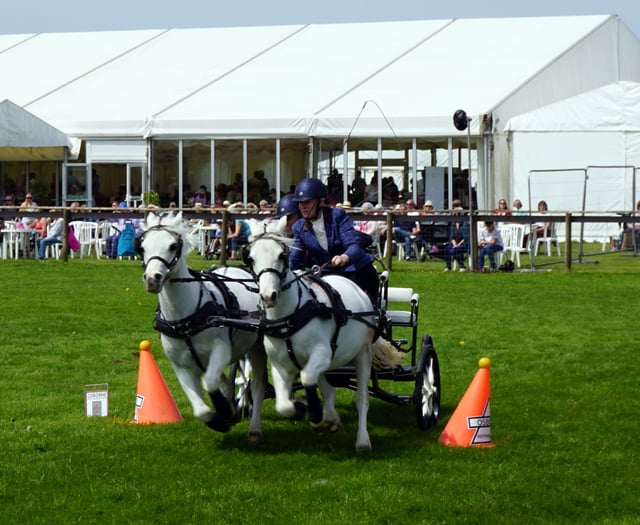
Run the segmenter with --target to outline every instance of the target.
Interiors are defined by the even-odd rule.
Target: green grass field
[[[157,298],[143,291],[140,264],[132,261],[0,261],[0,287],[3,291],[0,380],[0,524],[140,523],[317,524],[573,523],[622,524],[640,523],[637,500],[640,475],[638,436],[640,352],[638,346],[638,293],[640,289],[640,259],[611,253],[565,272],[559,264],[548,271],[505,274],[442,274],[442,263],[394,262],[391,280],[393,286],[411,286],[421,294],[421,334],[430,333],[439,356],[442,381],[441,421],[435,429],[424,432],[417,430],[413,405],[400,407],[372,399],[368,422],[374,452],[355,455],[356,413],[353,392],[340,390],[337,404],[345,425],[340,433],[319,438],[310,433],[306,422],[286,422],[275,412],[272,399],[264,403],[264,444],[250,447],[246,441],[246,420],[224,435],[216,434],[194,418],[151,325]],[[448,448],[438,443],[438,437],[474,375],[481,356],[491,357],[491,434],[494,448]],[[171,425],[132,425],[137,383],[139,341],[150,339],[153,352],[185,420]],[[87,418],[84,414],[84,384],[109,383],[109,418]],[[203,269],[208,264],[192,254],[190,266]],[[411,392],[413,383],[390,385],[390,389]]]

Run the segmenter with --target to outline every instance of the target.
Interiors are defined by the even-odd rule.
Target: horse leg
[[[315,428],[319,427],[322,423],[323,410],[318,393],[317,386],[314,385],[304,387],[307,399],[307,407],[310,425]]]
[[[209,394],[216,412],[210,420],[206,422],[207,426],[214,430],[225,433],[237,422],[235,419],[235,406],[230,400],[228,396],[223,393],[222,388],[226,387],[228,393],[231,387],[225,383],[224,371],[230,360],[231,350],[229,344],[223,344],[214,348],[209,359],[209,363],[203,379],[204,386]]]
[[[316,347],[310,354],[310,358],[300,374],[301,380],[307,396],[307,400],[309,417],[309,421],[314,431],[319,434],[323,434],[328,429],[328,425],[324,419],[322,405],[317,390],[318,383],[322,381],[320,378],[323,372],[329,368],[330,360],[324,347]],[[327,391],[328,382],[324,381],[323,386]]]
[[[191,370],[172,363],[173,368],[177,378],[192,407],[194,416],[206,423],[214,416],[213,412],[204,399],[200,379],[200,374],[196,373]]]
[[[370,378],[371,368],[371,349],[369,343],[356,355],[355,364],[357,381],[356,400],[356,404],[358,412],[358,428],[356,442],[356,451],[360,452],[373,450],[371,444],[367,428],[367,418],[369,406],[369,393],[368,386]]]
[[[335,409],[336,389],[329,383],[324,374],[321,374],[318,379],[318,383],[324,399],[324,412],[323,419],[329,432],[334,433],[342,428],[342,424],[339,415]]]
[[[253,405],[249,426],[248,439],[249,443],[257,443],[262,442],[263,437],[261,427],[261,409],[264,398],[267,381],[266,354],[260,337],[250,352],[250,356],[253,373],[250,385]]]
[[[276,411],[285,417],[294,420],[300,420],[304,417],[306,410],[305,404],[299,401],[294,402],[291,398],[291,390],[294,378],[294,375],[286,370],[278,368],[272,364],[271,368],[273,384],[275,391]]]

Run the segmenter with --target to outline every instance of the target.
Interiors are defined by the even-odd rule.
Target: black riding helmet
[[[294,201],[301,202],[313,199],[324,199],[328,198],[328,193],[327,188],[324,183],[318,179],[311,178],[307,178],[300,181],[295,188],[294,197]]]
[[[289,216],[299,212],[298,204],[296,200],[294,200],[294,194],[288,194],[283,196],[280,200],[277,205],[276,217],[280,218],[284,216]]]

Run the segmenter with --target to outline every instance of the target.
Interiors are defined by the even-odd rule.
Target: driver
[[[276,218],[287,217],[285,231],[285,235],[288,237],[293,237],[292,226],[301,217],[297,202],[294,199],[294,194],[287,194],[281,198],[277,205]]]
[[[378,304],[379,284],[378,274],[373,264],[374,258],[361,247],[359,236],[346,212],[340,208],[332,208],[325,204],[328,194],[326,186],[318,179],[306,178],[299,182],[293,195],[293,200],[297,202],[301,217],[292,227],[295,245],[290,254],[290,262],[292,270],[298,270],[318,265],[326,265],[324,270],[344,276],[358,284],[370,297],[374,306]]]

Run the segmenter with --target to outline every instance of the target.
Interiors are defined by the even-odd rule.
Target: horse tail
[[[372,345],[372,365],[374,369],[379,370],[386,368],[394,368],[399,365],[404,358],[406,354],[402,352],[397,351],[395,347],[388,341],[382,338],[378,338]]]

